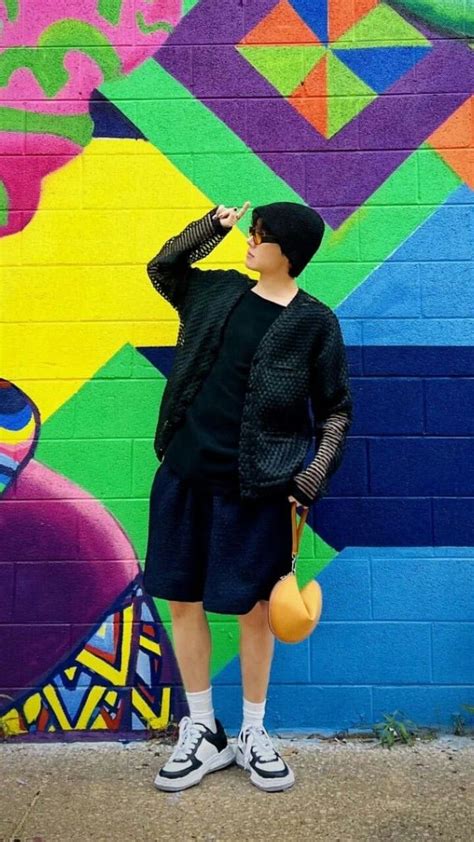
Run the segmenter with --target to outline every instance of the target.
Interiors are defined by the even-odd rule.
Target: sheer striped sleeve
[[[179,312],[184,302],[187,287],[190,265],[206,256],[223,240],[232,228],[224,228],[219,221],[211,219],[218,207],[217,205],[201,218],[190,223],[177,235],[173,236],[165,242],[161,249],[147,264],[147,273],[155,289]]]

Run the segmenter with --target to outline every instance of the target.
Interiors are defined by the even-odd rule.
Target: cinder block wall
[[[472,21],[461,0],[443,12],[439,4],[406,0],[399,3],[265,0],[220,4],[171,0],[154,10],[149,4],[69,2],[67,20],[60,4],[7,4],[2,12],[1,249],[2,324],[0,505],[0,730],[18,740],[144,737],[149,727],[162,728],[186,712],[166,601],[151,599],[142,589],[150,487],[158,465],[152,445],[159,405],[173,359],[178,326],[176,313],[153,289],[144,267],[164,241],[215,205],[300,200],[319,210],[328,225],[323,246],[297,283],[333,308],[344,331],[356,411],[344,463],[332,480],[330,494],[310,509],[298,564],[300,583],[316,576],[323,589],[323,616],[311,638],[296,646],[276,645],[267,709],[267,726],[282,731],[368,727],[396,709],[420,724],[450,727],[456,714],[473,723],[462,704],[474,704],[473,641],[474,518],[473,371],[473,170]],[[210,614],[216,711],[231,732],[239,726],[242,705],[236,617]],[[252,275],[244,263],[249,215],[201,265],[235,267]]]

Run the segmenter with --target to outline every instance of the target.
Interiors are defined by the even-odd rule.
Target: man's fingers
[[[250,206],[250,202],[249,201],[245,201],[244,205],[243,205],[238,214],[239,219],[242,217]]]

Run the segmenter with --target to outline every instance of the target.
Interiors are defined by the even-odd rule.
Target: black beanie
[[[299,275],[319,248],[323,237],[325,227],[324,222],[318,212],[303,204],[291,202],[277,202],[256,207],[252,210],[252,223],[256,224],[258,217],[261,218],[266,231],[277,239],[282,251],[290,261],[293,276]]]

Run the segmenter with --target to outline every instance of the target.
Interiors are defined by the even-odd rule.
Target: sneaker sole
[[[156,777],[154,783],[155,787],[160,790],[173,792],[189,788],[200,783],[202,779],[206,774],[226,768],[235,763],[235,752],[229,744],[221,753],[211,758],[196,771],[195,777],[190,780],[185,778],[179,779],[169,779]]]
[[[260,780],[253,777],[253,770],[245,769],[244,765],[237,753],[235,760],[238,766],[248,772],[250,771],[250,779],[251,783],[262,791],[271,792],[283,791],[292,787],[296,781],[294,775],[291,771],[289,776],[286,780],[278,779],[272,781],[270,778],[268,784],[263,784]]]

